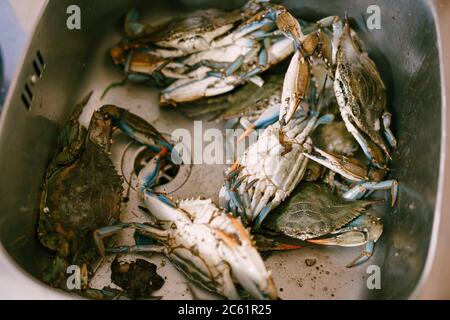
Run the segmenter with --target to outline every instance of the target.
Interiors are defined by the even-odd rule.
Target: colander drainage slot
[[[31,101],[33,98],[33,94],[28,83],[26,84],[25,85],[25,89],[26,93],[30,99]]]
[[[45,68],[45,62],[41,53],[38,49],[37,51],[37,57],[39,61],[40,65],[41,63],[42,68]]]
[[[38,79],[42,77],[42,74],[45,68],[45,62],[41,52],[37,49],[36,56],[33,60],[32,65],[34,70],[34,74],[30,75],[25,83],[24,90],[21,96],[22,101],[27,110],[30,110],[32,104],[33,98],[33,93],[32,88],[36,83]]]
[[[45,67],[45,62],[42,55],[40,51],[38,50],[36,54],[36,58],[33,61],[33,66],[37,77],[40,78]]]
[[[22,94],[21,97],[21,99],[23,103],[27,110],[30,110],[31,105],[31,101],[29,101],[25,94]]]

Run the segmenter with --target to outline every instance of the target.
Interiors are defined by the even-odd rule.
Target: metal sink
[[[359,249],[307,248],[293,252],[274,254],[267,260],[284,299],[342,298],[347,299],[395,299],[427,297],[450,298],[450,287],[448,265],[449,251],[441,244],[450,241],[450,201],[443,196],[450,193],[450,162],[444,156],[450,143],[444,131],[450,120],[446,114],[446,95],[450,79],[449,64],[443,64],[444,57],[450,57],[449,36],[450,5],[442,1],[335,0],[281,1],[301,18],[310,19],[347,12],[352,19],[352,26],[359,31],[388,88],[389,107],[393,115],[394,131],[399,141],[399,148],[394,152],[390,176],[400,181],[399,201],[395,208],[384,207],[385,232],[377,245],[374,257],[364,265],[351,269],[343,267],[357,254]],[[239,7],[243,1],[151,1],[77,1],[82,13],[82,30],[67,30],[66,25],[66,9],[73,1],[63,0],[48,2],[32,38],[20,69],[11,85],[0,121],[0,249],[1,282],[0,297],[67,298],[67,294],[48,287],[38,279],[51,254],[41,246],[36,237],[39,195],[43,174],[54,149],[58,130],[67,118],[76,102],[90,90],[95,90],[87,114],[104,103],[112,103],[128,108],[156,125],[159,130],[167,133],[180,126],[192,129],[192,122],[178,112],[159,110],[157,90],[140,85],[131,85],[112,91],[100,102],[100,95],[106,86],[120,78],[120,71],[113,66],[106,51],[122,37],[122,17],[130,7],[137,6],[151,20],[190,10],[212,7],[227,9]],[[216,198],[221,181],[223,166],[209,166],[193,166],[190,178],[173,194],[177,197],[201,195]],[[170,277],[162,293],[167,298],[190,298],[181,294],[185,285],[183,278],[169,267],[161,271]],[[366,30],[367,7],[374,4],[381,8],[381,30]],[[373,264],[381,269],[381,290],[369,290],[366,285],[367,267]],[[315,256],[319,270],[306,267],[304,260]],[[191,185],[205,185],[205,190],[194,192]],[[98,276],[101,283],[108,277],[106,273]],[[203,126],[220,126],[214,122]],[[438,274],[445,278],[437,281]]]

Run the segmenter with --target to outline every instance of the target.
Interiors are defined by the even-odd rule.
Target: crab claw
[[[365,246],[361,254],[361,255],[345,266],[349,268],[366,262],[373,254],[375,244],[382,234],[383,230],[383,226],[380,219],[369,214],[363,214],[347,226],[334,232],[332,236],[319,239],[309,239],[308,242],[320,245],[330,245],[347,247]]]
[[[253,235],[253,239],[255,243],[256,248],[261,252],[280,251],[291,250],[295,250],[303,248],[304,246],[298,244],[292,243],[283,242],[261,233],[256,233]]]
[[[217,249],[231,267],[233,276],[237,279],[241,286],[255,298],[260,299],[277,299],[277,291],[269,270],[267,271],[261,258],[252,245],[249,236],[248,231],[244,229],[240,223],[233,222],[234,227],[240,226],[236,228],[237,233],[231,234],[215,228],[216,237],[222,242]],[[230,217],[231,221],[238,221],[234,218]]]
[[[367,241],[364,231],[354,230],[349,230],[351,231],[346,231],[333,236],[324,238],[316,239],[311,239],[307,240],[308,242],[319,245],[339,246],[346,247],[352,247],[359,246],[363,244]]]
[[[219,77],[214,75],[208,75],[203,78],[198,80],[186,79],[179,79],[161,92],[160,101],[162,105],[169,105],[171,104],[176,105],[176,103],[188,102],[207,97],[214,96],[226,93],[232,90],[242,81],[238,76]]]
[[[367,261],[373,254],[374,250],[375,242],[371,241],[370,241],[366,243],[362,252],[360,256],[356,258],[351,262],[346,265],[347,268],[351,268],[351,267],[359,265]]]
[[[368,172],[367,167],[355,159],[343,156],[331,154],[324,151],[317,147],[313,146],[311,150],[305,150],[304,155],[314,161],[338,173],[344,177],[353,181],[361,181],[368,180]]]
[[[292,58],[284,79],[282,95],[282,103],[280,108],[279,119],[280,123],[283,125],[290,121],[299,107],[301,101],[306,97],[309,86],[311,66],[305,57],[297,50]]]
[[[368,191],[382,190],[386,190],[391,189],[391,204],[392,208],[395,205],[398,195],[399,184],[397,180],[384,180],[386,181],[374,182],[372,181],[364,182],[355,186],[346,192],[343,196],[345,199],[352,200],[360,199],[365,196]]]
[[[277,26],[285,36],[293,40],[296,48],[299,49],[301,48],[301,44],[300,40],[304,37],[303,33],[302,33],[300,24],[296,18],[286,10],[280,10],[277,14],[276,18],[276,22]]]

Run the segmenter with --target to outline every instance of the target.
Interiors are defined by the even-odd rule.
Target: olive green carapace
[[[92,232],[98,228],[116,223],[120,218],[122,195],[122,179],[115,170],[109,155],[109,145],[103,145],[104,141],[111,142],[112,126],[111,119],[92,119],[88,131],[77,122],[82,109],[87,102],[87,98],[77,106],[75,111],[63,130],[58,151],[48,168],[45,177],[41,199],[38,235],[40,242],[49,249],[56,252],[56,258],[53,265],[49,268],[44,276],[45,281],[55,286],[60,286],[65,275],[67,266],[73,264],[91,271],[93,263],[100,258],[93,240]]]
[[[337,230],[346,225],[363,213],[374,201],[366,201],[362,200],[350,201],[346,200],[335,194],[330,189],[328,185],[316,183],[301,183],[287,200],[269,214],[263,223],[264,228],[274,232],[279,233],[302,240],[305,240],[322,236]]]

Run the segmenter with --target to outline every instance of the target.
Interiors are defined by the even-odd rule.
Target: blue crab
[[[95,248],[92,233],[96,228],[117,222],[121,213],[122,191],[122,179],[116,171],[109,156],[112,139],[113,128],[117,127],[134,139],[148,146],[156,153],[169,143],[147,122],[124,109],[113,105],[106,105],[95,111],[87,129],[79,123],[78,119],[89,99],[90,93],[75,109],[60,135],[57,152],[46,170],[40,202],[40,209],[38,231],[38,238],[45,247],[55,252],[56,256],[52,265],[44,274],[44,280],[53,286],[64,287],[67,266],[73,264],[81,267],[82,285],[85,290],[88,284],[88,279],[100,257]]]
[[[292,73],[287,73],[285,81],[286,92],[283,96],[283,104],[280,111],[280,121],[286,123],[291,119],[299,106],[298,100],[304,97],[308,83],[306,75],[311,67],[310,60],[317,59],[324,60],[329,77],[333,80],[334,93],[338,102],[340,113],[348,131],[352,134],[368,158],[374,166],[383,169],[387,169],[387,162],[390,158],[389,147],[396,148],[397,142],[390,128],[391,122],[391,115],[387,110],[386,89],[376,66],[373,61],[364,50],[362,43],[355,31],[351,29],[347,16],[344,23],[335,15],[321,20],[311,27],[318,29],[305,36],[301,36],[299,40],[299,47],[291,62],[290,69]]]
[[[175,202],[161,194],[155,194],[152,190],[153,178],[160,169],[151,162],[140,171],[138,176],[139,184],[138,191],[142,198],[143,204],[150,212],[153,224],[126,222],[100,228],[94,232],[96,245],[102,256],[108,253],[153,252],[165,254],[175,266],[189,279],[204,288],[230,299],[236,299],[250,297],[257,299],[277,299],[277,291],[270,272],[266,268],[254,245],[250,235],[239,220],[218,207],[209,199],[188,199]],[[137,244],[133,246],[106,248],[103,240],[126,228],[135,229],[139,234],[151,237],[156,240],[156,244]]]
[[[287,8],[264,1],[251,0],[242,9],[231,12],[224,12],[214,9],[199,11],[173,20],[163,27],[149,28],[139,23],[137,13],[132,10],[126,17],[126,30],[136,38],[122,43],[110,50],[114,63],[124,66],[127,80],[144,81],[154,79],[163,86],[169,85],[161,92],[161,103],[173,105],[225,93],[246,82],[252,82],[262,87],[263,81],[258,75],[286,58],[295,51],[291,40],[285,37],[279,29],[284,28],[283,24],[289,22],[279,18]]]
[[[263,223],[261,231],[284,235],[314,244],[349,247],[364,246],[362,254],[346,265],[352,267],[364,263],[372,256],[375,244],[382,234],[383,226],[380,219],[366,211],[369,206],[373,205],[377,201],[357,200],[350,200],[344,199],[332,192],[327,185],[318,183],[309,183],[301,182],[289,198],[271,213]]]

